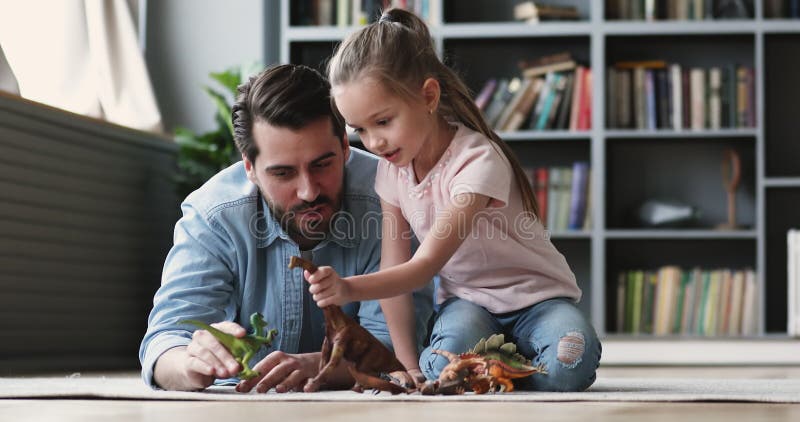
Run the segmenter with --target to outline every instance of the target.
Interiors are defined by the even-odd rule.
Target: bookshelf
[[[800,132],[800,120],[794,116],[800,103],[800,87],[794,75],[800,74],[800,20],[765,17],[763,0],[749,1],[752,17],[744,19],[646,20],[621,19],[607,8],[616,1],[562,0],[547,3],[577,7],[579,19],[528,24],[513,21],[513,8],[519,1],[476,1],[430,0],[429,28],[438,50],[447,64],[456,69],[476,95],[488,78],[519,75],[517,60],[568,51],[579,62],[590,68],[593,76],[591,130],[581,131],[555,130],[522,130],[500,134],[510,143],[524,166],[568,166],[575,161],[587,161],[591,168],[592,223],[588,230],[553,232],[551,238],[568,259],[585,294],[581,305],[605,340],[624,344],[628,352],[612,352],[619,362],[655,363],[670,361],[669,356],[644,357],[635,353],[648,353],[654,342],[668,349],[718,343],[757,345],[749,350],[762,350],[769,341],[771,347],[797,347],[786,331],[786,229],[800,226],[800,218],[794,208],[800,201],[800,144],[793,141],[793,135]],[[676,335],[660,337],[616,333],[614,321],[617,272],[635,268],[654,269],[671,264],[687,268],[754,268],[758,290],[756,335],[743,338],[708,338]],[[752,67],[754,74],[755,126],[709,129],[620,129],[607,125],[605,111],[608,96],[605,70],[618,61],[659,59],[688,66],[717,66],[735,62]],[[337,42],[356,28],[351,26],[291,26],[288,0],[281,1],[281,62],[306,64],[321,69]],[[642,228],[630,218],[631,208],[645,199],[667,195],[699,206],[703,215],[692,227],[671,229]],[[725,221],[727,205],[720,167],[722,150],[733,147],[741,156],[742,176],[737,192],[737,230],[717,230],[714,226]],[[753,362],[753,357],[733,353],[731,359],[716,357],[715,363]]]

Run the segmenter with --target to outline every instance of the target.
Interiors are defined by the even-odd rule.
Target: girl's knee
[[[556,343],[547,346],[548,350],[536,358],[535,363],[544,363],[546,373],[536,374],[529,378],[524,388],[539,391],[584,391],[594,383],[601,354],[601,346],[593,328],[586,330],[577,328],[564,331],[558,338]]]

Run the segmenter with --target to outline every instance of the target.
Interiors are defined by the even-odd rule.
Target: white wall
[[[175,126],[184,126],[196,131],[206,131],[216,128],[213,105],[202,89],[202,85],[215,84],[208,77],[209,72],[221,70],[254,60],[265,61],[265,36],[268,32],[265,27],[265,7],[273,2],[261,0],[182,0],[152,1],[148,2],[147,18],[146,60],[166,130],[171,133]]]

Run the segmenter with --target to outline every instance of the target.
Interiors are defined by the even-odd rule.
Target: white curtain
[[[118,124],[143,130],[162,131],[161,118],[142,54],[137,43],[136,31],[128,3],[124,0],[26,0],[4,3],[0,11],[0,46],[16,79],[20,95],[26,98],[77,113],[104,119]]]

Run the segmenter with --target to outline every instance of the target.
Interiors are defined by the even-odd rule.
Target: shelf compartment
[[[710,67],[727,65],[731,63],[750,66],[754,66],[754,35],[751,33],[727,35],[712,35],[718,31],[712,31],[707,35],[663,35],[655,34],[648,28],[660,26],[656,23],[646,23],[646,30],[633,32],[629,35],[612,35],[607,37],[606,46],[606,64],[610,66],[619,61],[665,60],[669,63],[677,63],[684,67]]]
[[[290,63],[307,65],[320,71],[323,75],[327,74],[325,68],[330,57],[333,53],[338,42],[330,41],[319,41],[317,42],[296,42],[290,43],[290,55],[289,57]]]
[[[624,271],[637,270],[655,270],[668,265],[675,265],[684,270],[690,270],[697,267],[705,270],[726,269],[739,270],[750,269],[755,270],[756,239],[610,239],[605,241],[606,247],[605,300],[606,332],[616,333],[618,303],[617,288],[619,274]]]
[[[800,72],[800,34],[777,34],[765,36],[764,60],[765,64],[764,86],[765,98],[764,116],[765,124],[765,174],[769,177],[800,177],[800,168],[797,163],[800,162],[800,145],[797,141],[797,137],[800,132],[800,120],[797,115],[797,111],[800,106],[800,86],[797,82],[797,76]]]
[[[591,272],[591,240],[587,238],[570,238],[571,234],[564,233],[560,234],[553,234],[551,240],[554,245],[564,256],[566,260],[576,277],[578,285],[581,289],[583,294],[578,306],[584,313],[587,317],[591,317],[592,289]]]
[[[515,141],[509,143],[523,167],[528,168],[538,167],[563,166],[570,166],[577,161],[581,161],[590,162],[591,150],[590,140],[588,139],[567,141],[561,140],[538,140],[534,142]]]
[[[518,65],[520,60],[528,60],[564,52],[569,52],[578,63],[586,65],[590,64],[590,36],[567,36],[553,38],[544,43],[529,37],[495,38],[490,39],[482,38],[467,38],[445,39],[443,43],[445,63],[456,70],[473,93],[478,93],[489,78],[509,78],[521,76],[522,72]]]
[[[518,0],[473,0],[469,1],[457,0],[443,0],[443,22],[448,23],[487,22],[506,22],[511,23],[516,22],[514,15],[514,6],[522,2]],[[554,1],[549,1],[547,5],[560,6],[572,6],[578,9],[579,20],[584,21],[590,21],[591,1],[587,0],[556,0]],[[540,21],[540,25],[550,24],[553,21]]]
[[[606,227],[613,229],[634,229],[649,228],[638,223],[637,210],[645,201],[653,199],[674,200],[698,207],[702,214],[697,221],[682,228],[703,229],[712,229],[727,221],[727,195],[723,185],[721,170],[722,153],[727,147],[736,150],[741,158],[741,178],[736,197],[737,224],[744,230],[755,227],[756,180],[755,175],[755,144],[751,138],[705,139],[682,139],[666,138],[648,141],[633,139],[621,139],[606,143]]]
[[[797,207],[800,202],[800,187],[789,188],[783,187],[767,189],[765,199],[766,208],[765,212],[766,232],[765,255],[765,288],[766,292],[765,305],[769,311],[766,317],[766,332],[787,332],[787,231],[791,228],[800,228],[800,215],[797,211]]]

